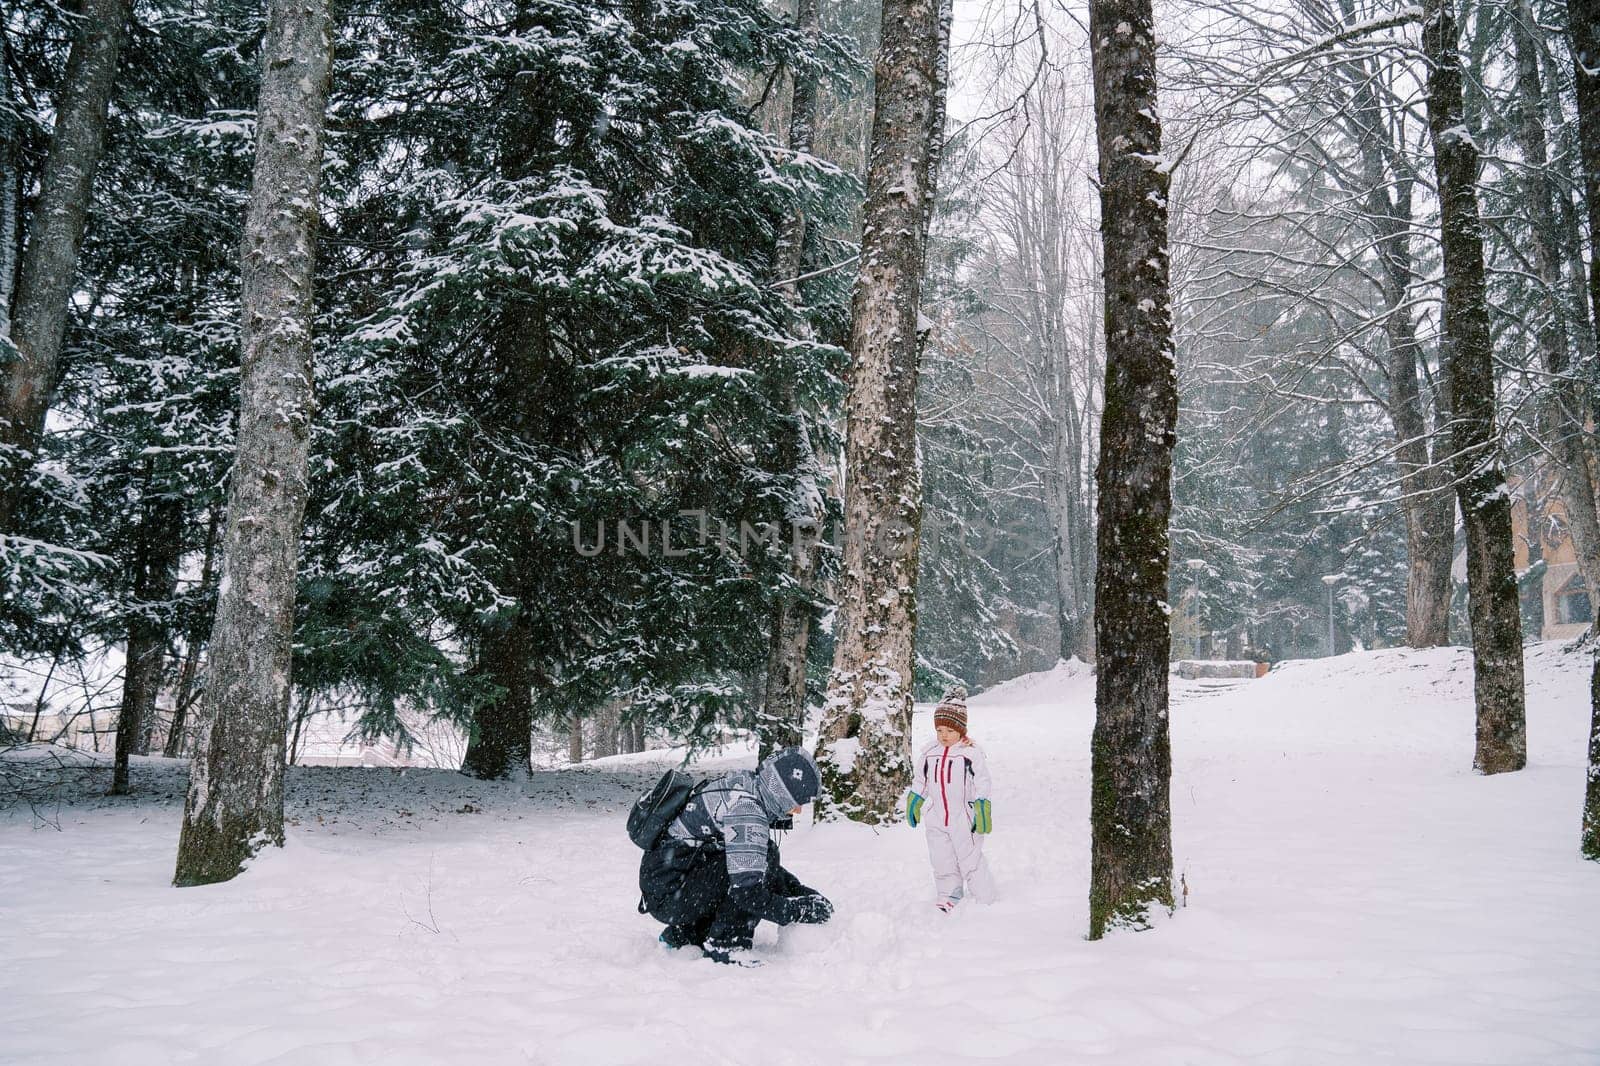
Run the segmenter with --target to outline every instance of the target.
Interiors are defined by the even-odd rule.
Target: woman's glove
[[[910,792],[907,799],[906,811],[908,824],[912,828],[916,828],[920,824],[922,808],[925,802],[924,797],[914,792]]]
[[[989,834],[992,830],[992,822],[991,801],[985,798],[981,798],[974,801],[973,806],[973,832],[983,834]]]

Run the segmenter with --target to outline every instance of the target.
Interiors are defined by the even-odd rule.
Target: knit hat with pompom
[[[966,687],[958,684],[948,690],[934,711],[934,727],[945,726],[954,729],[965,737],[967,730]]]

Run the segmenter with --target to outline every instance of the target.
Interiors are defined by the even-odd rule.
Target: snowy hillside
[[[170,889],[183,782],[181,764],[136,760],[134,800],[105,799],[101,773],[81,773],[49,801],[0,809],[0,994],[8,1007],[0,1057],[6,1064],[524,1064],[922,1062],[1185,1064],[1595,1064],[1600,1053],[1600,866],[1577,858],[1589,660],[1548,643],[1529,648],[1529,769],[1490,779],[1472,774],[1471,658],[1461,649],[1374,652],[1282,664],[1261,680],[1174,682],[1174,838],[1189,905],[1155,932],[1086,943],[1088,775],[1094,677],[1074,663],[1010,682],[971,700],[971,732],[988,752],[996,783],[991,861],[1003,895],[996,905],[935,911],[922,835],[907,828],[801,827],[783,840],[786,865],[837,903],[831,925],[758,932],[761,970],[728,969],[656,945],[657,924],[635,913],[637,853],[621,830],[626,803],[668,760],[635,755],[495,786],[443,771],[298,768],[290,773],[290,842],[233,884]],[[745,763],[748,752],[707,759],[702,770]],[[917,741],[932,728],[923,707]]]

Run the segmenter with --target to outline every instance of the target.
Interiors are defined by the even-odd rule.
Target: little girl
[[[939,909],[949,913],[969,889],[976,901],[987,903],[994,899],[994,884],[981,850],[984,838],[991,830],[990,778],[984,754],[967,734],[966,689],[958,686],[950,690],[934,711],[936,740],[919,755],[913,789],[907,800],[908,823],[914,828],[925,821]]]

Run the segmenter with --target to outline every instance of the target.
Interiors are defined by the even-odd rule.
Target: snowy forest
[[[798,750],[820,775],[784,851],[833,901],[793,911],[767,969],[833,966],[849,988],[888,990],[888,965],[931,966],[909,946],[938,918],[1012,998],[1024,985],[988,938],[1022,952],[1030,913],[1061,910],[1059,950],[1152,928],[1214,974],[1221,944],[1281,903],[1268,891],[1208,929],[1190,902],[1192,869],[1244,850],[1256,863],[1208,884],[1263,886],[1298,801],[1349,870],[1415,853],[1346,809],[1372,766],[1375,802],[1434,810],[1438,864],[1502,871],[1411,952],[1427,957],[1504,920],[1523,876],[1544,886],[1522,972],[1565,986],[1542,1006],[1451,1014],[1443,961],[1424,1010],[1396,985],[1368,1046],[1298,998],[1271,1027],[1161,1014],[1167,1045],[1105,1003],[1188,978],[1151,955],[1113,955],[1096,1029],[1049,1036],[1021,1014],[951,1054],[1045,1063],[1116,1049],[1128,1061],[1360,1062],[1397,1045],[1404,1062],[1574,1062],[1600,1051],[1593,941],[1600,838],[1600,447],[1600,2],[1588,0],[519,0],[6,0],[0,33],[0,850],[0,899],[49,898],[52,862],[128,864],[124,889],[13,925],[41,970],[74,981],[58,922],[146,924],[185,905],[151,893],[200,886],[241,915],[306,906],[305,945],[363,926],[294,894],[307,871],[364,898],[404,822],[432,842],[406,859],[403,931],[440,940],[402,953],[431,982],[449,966],[434,907],[458,888],[459,920],[570,878],[541,908],[547,926],[586,896],[631,917],[634,873],[622,813],[668,767],[734,774]],[[918,750],[969,714],[996,776],[998,904],[898,922],[891,901],[927,879],[869,880],[922,818]],[[529,939],[521,966],[595,966],[621,1007],[684,979],[644,950]],[[486,1037],[506,1023],[474,1013],[473,1040],[418,1044],[421,1063],[476,1046],[477,1061],[644,1062],[650,1047],[615,1034],[535,1049]],[[67,1053],[40,1028],[19,1061],[181,1061],[190,1044],[107,1026]],[[793,1061],[909,1058],[909,1035],[857,1017],[844,996],[833,1035]],[[537,834],[579,874],[529,858],[494,900],[469,896],[474,875]],[[215,1062],[356,1061],[359,1046],[232,1042]],[[1368,898],[1403,943],[1440,867]],[[1201,817],[1194,783],[1226,791],[1231,760],[1263,790]],[[1405,1017],[1436,1009],[1444,1043],[1404,1050]],[[1219,977],[1242,996],[1272,995],[1263,938],[1261,972]],[[341,871],[327,829],[336,814],[363,836]],[[1183,1058],[1183,1024],[1199,1025],[1214,1057]],[[1381,982],[1396,957],[1377,946],[1364,978]],[[988,836],[986,794],[967,828]],[[698,1061],[747,1061],[719,1044]]]

